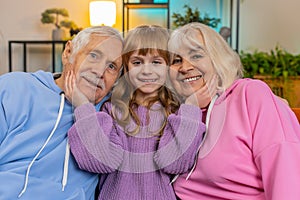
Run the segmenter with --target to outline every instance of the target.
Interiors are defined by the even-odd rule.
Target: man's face
[[[110,91],[115,82],[119,75],[121,69],[122,63],[121,57],[122,45],[121,41],[113,37],[95,35],[91,34],[89,43],[76,54],[74,58],[73,67],[74,72],[76,75],[76,81],[78,89],[87,97],[89,101],[96,104],[100,102]]]

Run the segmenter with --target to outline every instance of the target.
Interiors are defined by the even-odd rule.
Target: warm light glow
[[[112,26],[116,23],[116,3],[113,1],[91,1],[89,5],[90,18],[90,22],[91,26],[103,25]]]

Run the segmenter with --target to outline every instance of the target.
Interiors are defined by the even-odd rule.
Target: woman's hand
[[[89,101],[85,95],[77,88],[75,77],[73,71],[68,71],[65,77],[65,92],[64,90],[67,99],[71,102],[74,107],[77,107],[83,104],[88,103],[89,103]]]
[[[217,83],[218,79],[216,75],[214,76],[212,76],[209,80],[205,81],[204,77],[203,79],[203,83],[202,87],[198,90],[196,91],[185,100],[185,104],[189,104],[197,106],[201,108],[206,108],[209,104],[210,103],[212,98],[215,96],[217,89]]]

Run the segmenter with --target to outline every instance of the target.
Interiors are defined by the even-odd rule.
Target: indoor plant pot
[[[64,30],[60,28],[55,28],[57,29],[53,29],[52,32],[52,40],[59,41],[59,40],[63,40],[66,36],[65,32]]]

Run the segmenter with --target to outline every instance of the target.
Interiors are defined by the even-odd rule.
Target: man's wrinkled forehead
[[[89,43],[88,46],[89,46],[88,51],[97,51],[113,60],[118,59],[121,55],[122,50],[123,46],[122,41],[120,41],[120,39],[114,36],[106,36],[94,34],[91,34],[91,38]]]
[[[108,46],[114,44],[118,44],[119,47],[119,44],[122,49],[122,43],[119,38],[116,38],[118,37],[112,35],[112,36],[100,34],[91,34],[90,37],[90,43],[92,43],[94,47],[99,46]]]

